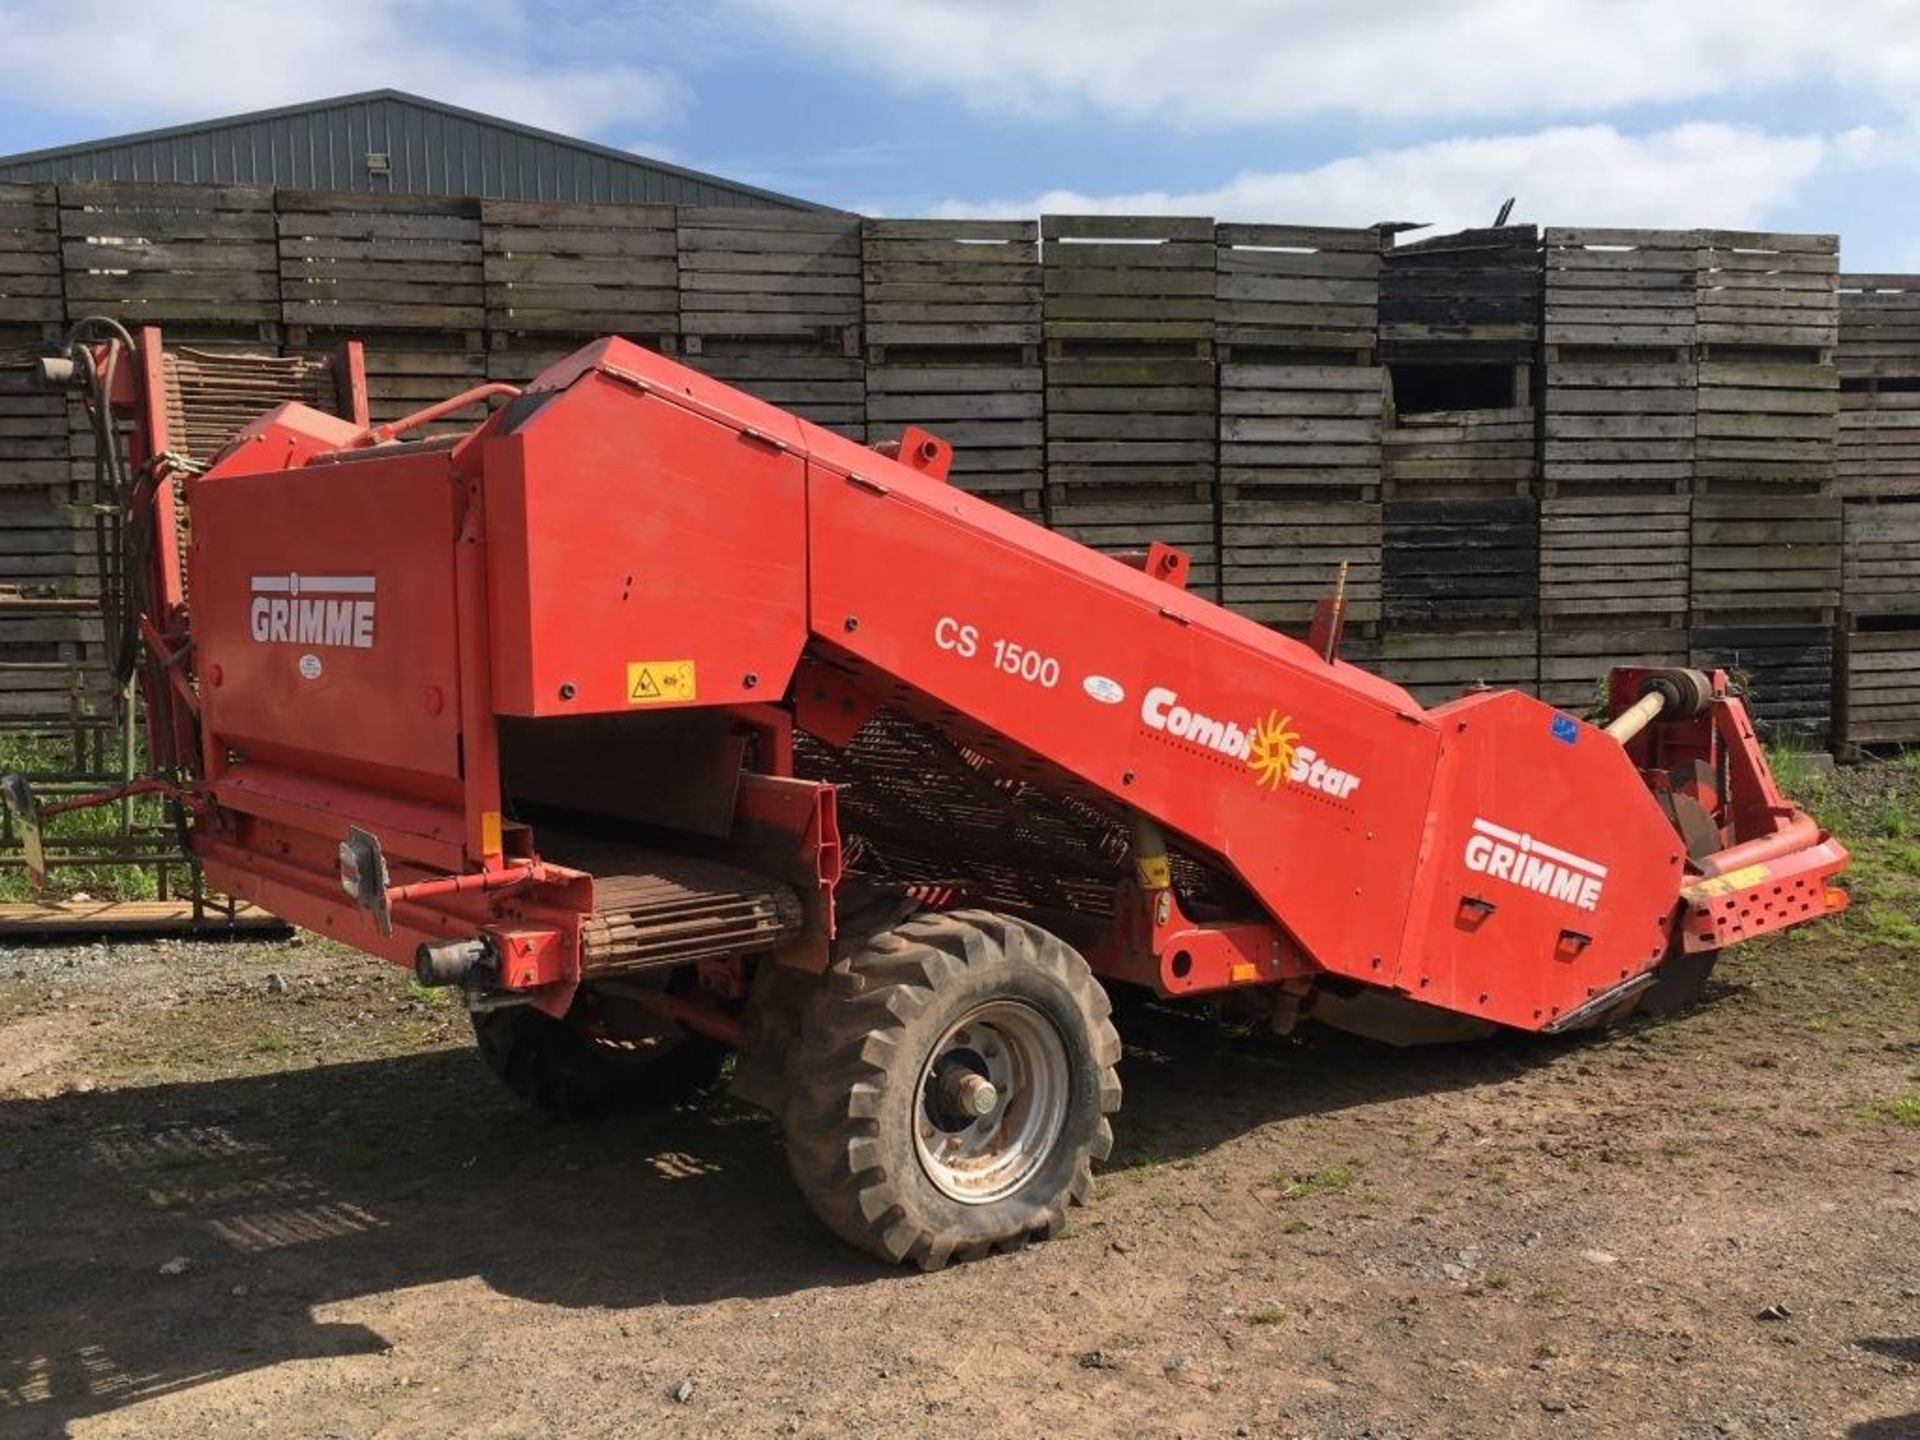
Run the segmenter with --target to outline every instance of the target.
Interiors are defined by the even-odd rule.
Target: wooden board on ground
[[[716,336],[805,338],[829,344],[838,354],[857,357],[862,291],[860,221],[850,215],[721,207],[682,207],[676,212],[681,330],[686,337]]]
[[[1548,346],[1659,347],[1691,346],[1695,341],[1696,265],[1701,242],[1699,232],[1549,227],[1544,233],[1544,340]]]
[[[1221,499],[1221,584],[1223,604],[1251,618],[1297,632],[1309,625],[1316,602],[1333,595],[1341,563],[1348,565],[1345,593],[1348,623],[1371,626],[1381,615],[1382,543],[1380,504],[1297,498],[1286,493],[1247,492]]]
[[[279,917],[252,905],[241,905],[230,911],[211,900],[198,907],[190,900],[152,901],[115,900],[0,904],[0,939],[12,943],[30,939],[127,938],[238,933],[267,936],[290,933],[291,927]]]
[[[275,192],[269,186],[71,181],[58,185],[63,284],[70,315],[105,314],[127,325],[192,323],[257,329],[281,320],[281,297],[275,241]]]
[[[485,285],[479,200],[469,198],[403,194],[344,194],[281,190],[277,197],[279,262],[284,316],[288,325],[343,330],[423,330],[479,333],[486,324]]]
[[[498,334],[628,335],[646,337],[656,344],[679,331],[678,245],[673,207],[664,205],[600,205],[483,199],[480,218],[487,329]]]
[[[864,338],[867,346],[883,351],[896,347],[1031,347],[1040,344],[1042,279],[1037,222],[978,220],[868,220],[861,227]]]
[[[1372,351],[1377,343],[1382,236],[1374,229],[1223,223],[1216,227],[1215,338],[1222,345],[1261,350],[1302,351]]]
[[[1215,250],[1213,221],[1198,217],[1042,215],[1044,291],[1042,328],[1049,344],[1107,343],[1185,346],[1189,355],[1214,339]]]
[[[1705,230],[1697,258],[1697,339],[1707,346],[1832,348],[1838,340],[1838,240],[1837,236]]]

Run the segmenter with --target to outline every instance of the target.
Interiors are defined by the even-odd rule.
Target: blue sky
[[[160,5],[147,0],[0,1],[0,154],[385,85],[406,89],[851,208],[887,213],[1035,213],[1040,209],[1164,210],[1301,223],[1486,222],[1504,197],[1517,195],[1516,218],[1554,224],[1715,226],[1840,231],[1848,270],[1920,270],[1920,5],[1913,0],[1746,0],[1364,0],[1333,4],[1286,0],[854,0],[334,0],[321,7],[232,0]]]

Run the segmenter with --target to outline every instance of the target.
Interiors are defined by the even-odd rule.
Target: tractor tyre
[[[474,1012],[470,1016],[481,1057],[510,1090],[535,1107],[566,1118],[584,1118],[672,1105],[717,1080],[729,1051],[716,1041],[682,1030],[668,1021],[614,1026],[590,992],[582,992],[564,1018],[557,1019],[525,1006]]]
[[[913,1261],[927,1271],[1051,1237],[1063,1229],[1069,1204],[1084,1203],[1092,1187],[1091,1165],[1112,1149],[1109,1115],[1120,1107],[1119,1043],[1105,992],[1079,954],[1054,935],[1024,921],[985,911],[920,914],[864,939],[852,953],[837,958],[809,1003],[788,1059],[783,1127],[791,1172],[817,1216],[844,1240],[890,1262]]]

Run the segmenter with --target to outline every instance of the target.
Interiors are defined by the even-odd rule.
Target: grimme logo
[[[374,576],[277,574],[251,577],[250,625],[252,640],[263,643],[286,642],[306,645],[369,649],[374,645]]]
[[[1476,817],[1465,847],[1464,862],[1469,870],[1502,880],[1589,911],[1597,909],[1608,867],[1555,847],[1530,836]]]

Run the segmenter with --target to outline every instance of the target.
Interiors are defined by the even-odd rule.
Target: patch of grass
[[[70,812],[45,822],[44,831],[53,865],[49,872],[48,894],[55,899],[83,893],[104,899],[152,899],[158,894],[155,871],[112,861],[74,865],[57,863],[62,849],[90,855],[129,854],[142,831],[150,833],[167,822],[163,807],[150,797],[133,800],[130,810],[131,841],[122,835],[122,807],[117,804]],[[73,742],[64,736],[0,733],[0,774],[20,773],[33,782],[43,804],[80,792],[110,788],[118,782],[99,781],[70,784],[57,793],[52,786],[73,780]],[[33,899],[25,868],[0,869],[0,902],[17,903]],[[144,763],[136,754],[136,770]]]
[[[1336,1371],[1344,1371],[1346,1367],[1341,1353],[1335,1347],[1326,1347],[1317,1353],[1315,1357],[1316,1362]]]
[[[1274,1182],[1280,1186],[1282,1196],[1289,1200],[1304,1199],[1318,1194],[1344,1192],[1351,1188],[1354,1178],[1351,1167],[1344,1165],[1331,1165],[1304,1176],[1277,1175]]]
[[[1875,940],[1897,949],[1920,949],[1920,924],[1904,914],[1869,906],[1861,920],[1868,935]]]
[[[329,1153],[329,1159],[337,1167],[348,1170],[364,1170],[372,1168],[383,1162],[385,1154],[379,1147],[365,1140],[349,1139],[332,1148]]]
[[[1250,1322],[1256,1325],[1267,1326],[1282,1324],[1286,1318],[1286,1312],[1283,1307],[1276,1304],[1262,1306],[1252,1311],[1249,1316]]]
[[[447,987],[425,986],[415,977],[409,976],[407,980],[407,993],[410,1001],[419,1004],[437,1007],[447,1005],[451,996],[451,990]]]
[[[1884,1121],[1907,1127],[1920,1127],[1920,1097],[1908,1095],[1870,1103],[1862,1109],[1862,1118],[1874,1121]]]
[[[1283,1233],[1290,1235],[1309,1233],[1313,1227],[1303,1219],[1296,1217],[1287,1221],[1283,1227]]]
[[[255,1040],[250,1048],[252,1053],[262,1055],[279,1053],[286,1048],[286,1040],[279,1032],[270,1030],[263,1033]]]
[[[1694,1142],[1683,1140],[1673,1140],[1664,1143],[1661,1148],[1662,1155],[1669,1159],[1683,1159],[1695,1156],[1698,1152],[1698,1147]]]
[[[188,1196],[183,1191],[151,1188],[147,1192],[147,1199],[152,1208],[162,1211],[174,1211],[188,1204]]]
[[[1486,1280],[1487,1286],[1495,1291],[1504,1292],[1511,1288],[1512,1282],[1512,1275],[1504,1270],[1496,1269],[1487,1273]]]

